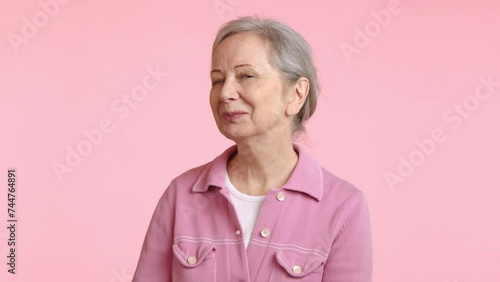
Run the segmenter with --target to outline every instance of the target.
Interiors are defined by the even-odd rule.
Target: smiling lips
[[[231,112],[224,112],[222,115],[223,118],[228,121],[233,121],[237,119],[245,114],[246,114],[246,112],[240,111],[233,111]]]

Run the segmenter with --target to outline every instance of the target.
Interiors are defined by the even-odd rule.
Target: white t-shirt
[[[266,196],[252,196],[242,193],[236,189],[230,181],[226,169],[226,183],[227,187],[230,192],[232,201],[237,213],[238,219],[243,230],[241,230],[244,236],[245,248],[247,248],[261,207],[264,200]]]

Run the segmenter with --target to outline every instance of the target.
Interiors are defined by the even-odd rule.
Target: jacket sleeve
[[[166,190],[158,202],[153,214],[145,236],[137,266],[133,277],[132,282],[167,282],[171,281],[171,270],[173,254],[172,249],[173,227],[173,216],[169,202],[169,186]]]
[[[347,204],[342,212],[342,219],[340,222],[340,230],[332,245],[329,256],[325,264],[323,281],[334,282],[372,282],[372,267],[373,269],[371,226],[368,206],[364,194],[359,190],[348,200]]]

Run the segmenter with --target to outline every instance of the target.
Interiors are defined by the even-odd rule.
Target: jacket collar
[[[283,187],[284,189],[296,191],[304,193],[318,200],[321,200],[323,192],[323,172],[322,168],[316,160],[300,145],[293,143],[293,148],[298,154],[299,158],[295,168],[287,182]],[[225,175],[227,167],[227,162],[230,156],[237,151],[237,145],[234,144],[206,165],[202,172],[196,180],[192,190],[194,192],[206,192],[210,186],[215,186],[223,189],[227,189],[225,185]]]

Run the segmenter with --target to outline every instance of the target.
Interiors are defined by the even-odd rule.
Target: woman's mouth
[[[235,111],[233,112],[226,112],[222,114],[222,117],[227,121],[233,121],[241,117],[247,113],[239,111]]]

